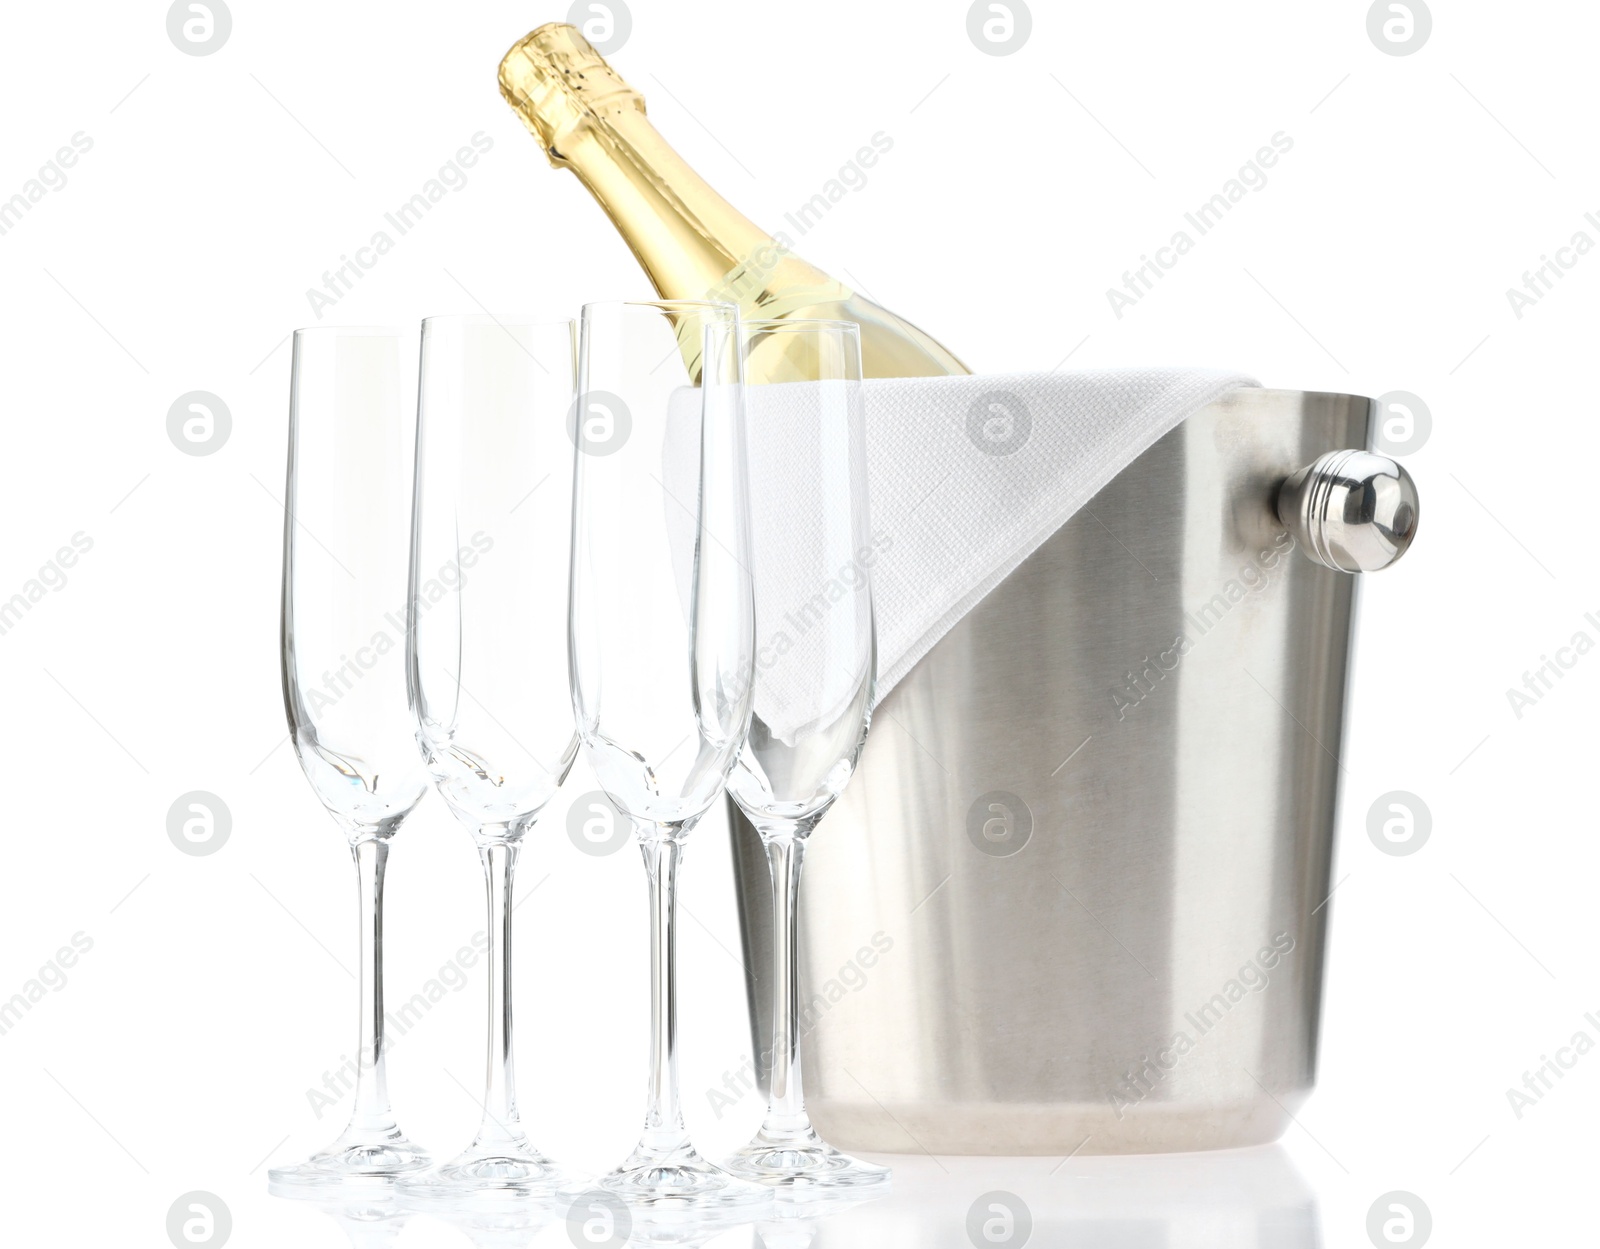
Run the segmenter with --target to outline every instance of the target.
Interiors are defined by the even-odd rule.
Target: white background
[[[1398,1188],[1427,1201],[1439,1244],[1550,1243],[1590,1227],[1600,1057],[1587,1058],[1519,1121],[1505,1093],[1600,1010],[1594,919],[1594,709],[1600,657],[1587,657],[1519,720],[1505,694],[1600,611],[1586,494],[1598,446],[1591,368],[1600,259],[1587,257],[1519,320],[1504,294],[1600,210],[1592,71],[1600,11],[1583,3],[1435,3],[1431,40],[1404,58],[1374,48],[1363,3],[1035,4],[1032,39],[1009,57],[982,55],[967,38],[964,3],[634,3],[632,38],[613,58],[682,155],[755,220],[776,226],[881,129],[894,148],[796,250],[925,327],[983,372],[1156,362],[1241,367],[1270,385],[1371,394],[1410,389],[1433,410],[1432,439],[1408,461],[1424,495],[1421,537],[1406,561],[1365,588],[1339,844],[1319,1089],[1281,1146],[1316,1192],[1325,1243],[1364,1245],[1367,1207]],[[79,530],[94,546],[0,641],[7,845],[0,881],[0,997],[10,996],[80,930],[94,947],[0,1043],[0,1184],[6,1240],[164,1245],[167,1207],[189,1189],[217,1193],[233,1211],[235,1245],[345,1243],[332,1221],[265,1195],[265,1172],[327,1142],[345,1106],[317,1121],[305,1095],[353,1044],[354,890],[347,852],[287,750],[276,654],[289,329],[315,319],[305,293],[480,130],[494,142],[484,159],[325,319],[364,324],[491,307],[573,315],[581,301],[647,293],[631,257],[573,177],[553,171],[498,95],[493,74],[504,48],[560,6],[234,0],[230,41],[204,58],[174,49],[160,2],[8,6],[0,49],[0,198],[10,197],[81,130],[94,146],[0,242],[0,354],[6,413],[0,504],[0,600],[19,590]],[[644,1061],[644,887],[633,852],[592,860],[575,851],[560,826],[569,799],[594,786],[580,765],[524,858],[518,953],[522,1102],[541,1145],[577,1166],[601,1169],[625,1153],[638,1126]],[[703,1095],[747,1050],[730,875],[719,820],[691,839],[682,948],[685,1094],[692,1128],[711,1154],[738,1143],[759,1116],[753,1098],[717,1121]],[[481,884],[467,837],[431,798],[400,833],[390,869],[390,994],[408,997],[481,927]],[[392,1052],[392,1093],[407,1132],[443,1156],[471,1137],[481,1071],[482,968]],[[1279,130],[1295,145],[1247,200],[1120,320],[1104,294]],[[1045,1204],[1083,1168],[1049,1159],[941,1180],[950,1221],[916,1243],[965,1245],[961,1212],[984,1187],[1009,1187]],[[1410,858],[1380,855],[1365,835],[1367,807],[1391,789],[1414,791],[1433,812],[1432,841]],[[207,858],[179,854],[165,833],[168,806],[195,788],[220,794],[234,817],[231,841]],[[195,388],[225,399],[234,429],[215,455],[182,455],[165,433],[168,405]],[[401,1245],[464,1244],[461,1233],[417,1218]],[[1171,1205],[1152,1169],[1146,1211]]]

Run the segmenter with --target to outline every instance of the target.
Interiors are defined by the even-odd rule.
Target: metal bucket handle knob
[[[1310,559],[1331,569],[1350,573],[1382,570],[1398,560],[1414,540],[1420,507],[1415,483],[1405,468],[1392,459],[1363,450],[1334,450],[1323,455],[1285,480],[1277,493],[1277,516]]]

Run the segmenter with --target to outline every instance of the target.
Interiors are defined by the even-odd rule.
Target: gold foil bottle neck
[[[564,152],[568,135],[591,118],[603,118],[627,111],[645,112],[644,98],[619,76],[574,26],[551,22],[536,29],[512,46],[500,63],[498,77],[501,93],[541,144],[553,165],[567,164]]]
[[[556,166],[569,168],[602,207],[663,299],[735,302],[746,317],[819,317],[854,321],[862,327],[863,368],[869,377],[899,377],[966,373],[960,360],[916,327],[853,292],[843,284],[789,251],[787,241],[772,237],[738,211],[674,152],[646,118],[644,102],[573,25],[554,23],[537,28],[513,46],[499,64],[500,91]],[[699,368],[694,348],[684,350],[691,369]],[[541,245],[552,245],[544,235],[533,235]]]

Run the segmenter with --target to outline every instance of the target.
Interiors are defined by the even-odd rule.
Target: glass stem
[[[638,838],[649,882],[651,939],[651,1022],[650,1079],[645,1127],[641,1146],[657,1155],[671,1152],[688,1144],[679,1098],[677,1061],[675,888],[682,850],[679,842],[670,837],[645,834]]]
[[[360,1033],[354,1108],[347,1135],[386,1137],[397,1132],[386,1084],[385,1026],[383,986],[383,891],[388,842],[380,838],[367,838],[353,843],[352,852],[358,870],[360,909]]]
[[[514,874],[519,847],[512,842],[494,842],[480,847],[480,857],[485,869],[489,914],[487,957],[489,981],[488,1047],[484,1119],[479,1131],[479,1141],[514,1145],[522,1142],[515,1092],[512,1014],[512,919]]]
[[[801,1073],[797,933],[797,898],[806,840],[791,828],[774,833],[763,832],[773,890],[774,971],[769,1103],[762,1131],[770,1137],[791,1138],[810,1136],[812,1129],[805,1111]]]

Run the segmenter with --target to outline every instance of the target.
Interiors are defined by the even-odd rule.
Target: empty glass
[[[514,872],[521,843],[568,772],[577,750],[568,682],[566,644],[573,449],[564,428],[573,393],[573,324],[512,317],[433,317],[423,323],[410,577],[409,684],[419,743],[439,792],[476,843],[488,891],[488,1055],[483,1117],[475,1140],[452,1161],[402,1184],[406,1194],[428,1198],[546,1196],[572,1180],[528,1141],[520,1124],[514,1079],[511,971]]]
[[[729,791],[763,838],[772,877],[775,960],[770,1100],[763,1126],[751,1142],[723,1163],[727,1171],[764,1184],[795,1190],[855,1188],[887,1182],[889,1170],[848,1157],[820,1140],[805,1113],[800,1066],[800,1007],[796,960],[797,893],[806,839],[850,780],[868,733],[875,675],[875,642],[871,571],[877,548],[869,518],[859,330],[855,323],[812,319],[745,322],[746,416],[756,623],[756,654],[753,717],[748,737],[729,781]]]
[[[358,870],[361,914],[359,1045],[353,1115],[343,1135],[305,1163],[268,1172],[272,1183],[286,1185],[384,1181],[428,1167],[430,1158],[403,1135],[391,1112],[386,1085],[382,980],[383,884],[390,839],[427,790],[428,776],[415,747],[413,718],[407,704],[404,653],[407,559],[404,541],[411,495],[412,426],[402,388],[402,353],[413,341],[394,329],[312,328],[294,334],[284,541],[281,651],[283,688],[293,747],[312,789],[347,836]]]
[[[753,635],[737,319],[731,304],[662,302],[587,304],[581,318],[578,394],[569,424],[577,444],[572,545],[571,688],[578,729],[600,785],[632,824],[649,879],[651,918],[651,1058],[645,1126],[637,1148],[601,1185],[632,1204],[681,1208],[733,1205],[767,1199],[767,1191],[734,1178],[698,1157],[685,1130],[677,1088],[674,889],[684,840],[720,793],[749,728]]]

